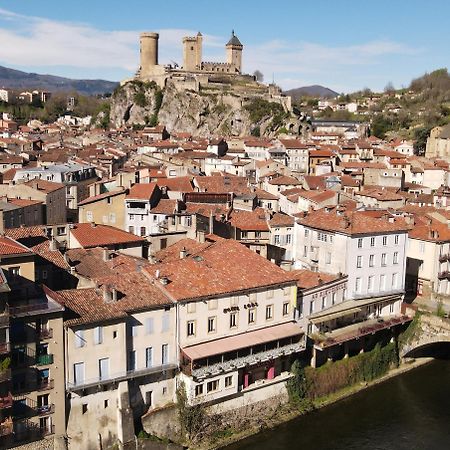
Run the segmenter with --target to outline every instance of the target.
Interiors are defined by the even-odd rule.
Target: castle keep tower
[[[237,36],[235,35],[233,29],[232,34],[230,39],[226,45],[227,63],[232,66],[236,73],[241,73],[242,65],[242,56],[243,46]]]
[[[153,74],[156,66],[158,65],[158,46],[159,34],[152,32],[145,32],[140,34],[140,75],[144,77]]]
[[[202,42],[203,38],[200,32],[194,37],[183,37],[183,70],[188,71],[195,71],[201,69],[202,59]]]

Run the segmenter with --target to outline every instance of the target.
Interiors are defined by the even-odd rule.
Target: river
[[[450,360],[435,360],[430,363],[374,386],[355,395],[329,406],[293,420],[274,429],[268,430],[228,447],[227,450],[291,450],[295,449],[324,450],[446,450],[450,449]]]

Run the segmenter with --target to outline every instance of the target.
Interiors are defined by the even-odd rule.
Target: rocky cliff
[[[195,136],[221,135],[226,136],[264,135],[273,136],[289,130],[292,134],[297,134],[307,127],[303,117],[292,113],[284,106],[280,100],[260,92],[251,93],[232,88],[227,90],[210,87],[195,90],[189,89],[181,89],[169,80],[165,88],[161,90],[156,84],[151,82],[147,83],[135,80],[127,83],[117,89],[112,96],[110,116],[112,122],[115,126],[148,125],[164,124],[170,132],[188,132]]]

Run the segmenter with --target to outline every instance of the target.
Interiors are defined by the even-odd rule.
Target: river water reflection
[[[411,371],[366,390],[333,405],[294,420],[271,430],[265,431],[255,436],[228,447],[227,450],[285,450],[289,449],[328,450],[347,450],[352,449],[363,450],[450,450],[450,360],[436,360],[429,364]]]

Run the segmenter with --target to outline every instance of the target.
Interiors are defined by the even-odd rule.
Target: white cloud
[[[124,77],[133,73],[139,65],[138,35],[140,30],[120,31],[110,31],[98,29],[88,24],[58,21],[38,17],[21,15],[0,8],[0,64],[15,66],[51,69],[52,68],[71,67],[79,73],[83,69],[99,77],[108,78],[108,74],[122,72]],[[413,55],[421,51],[400,43],[387,40],[375,41],[349,46],[326,46],[311,42],[288,42],[281,40],[273,40],[259,45],[244,45],[243,61],[245,70],[251,73],[257,69],[263,72],[267,80],[271,80],[274,73],[277,82],[286,88],[304,84],[317,83],[330,78],[330,73],[341,74],[342,79],[346,82],[346,74],[358,67],[373,66],[382,63],[384,58],[394,55]],[[160,63],[167,63],[173,61],[182,62],[182,36],[195,35],[197,31],[185,29],[160,29]],[[203,38],[204,46],[204,60],[224,60],[227,37],[205,34]]]

